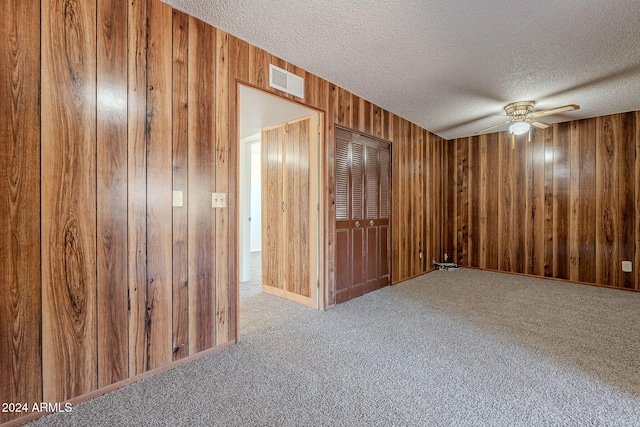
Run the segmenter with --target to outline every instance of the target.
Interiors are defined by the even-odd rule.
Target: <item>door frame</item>
[[[262,291],[317,309],[320,307],[319,297],[319,279],[320,271],[319,256],[322,249],[319,244],[320,222],[320,209],[316,209],[311,203],[309,209],[309,234],[310,248],[315,247],[314,257],[307,257],[309,264],[309,297],[278,287],[262,284]],[[287,163],[286,154],[287,150],[284,143],[287,137],[289,127],[303,121],[309,121],[310,127],[310,134],[309,141],[311,142],[312,129],[319,127],[319,115],[312,111],[309,115],[288,121],[262,129],[262,134],[277,129],[282,129],[281,153],[283,161],[281,162],[282,194],[283,199],[288,199],[287,190]],[[319,168],[320,162],[320,151],[319,142],[317,139],[309,152],[310,173],[314,162],[315,164],[315,179],[309,172],[310,181],[309,193],[310,199],[316,200],[319,207],[321,197],[320,190],[321,185]],[[286,237],[283,229],[280,236],[280,245],[285,244]],[[283,277],[286,276],[285,260],[283,258],[281,265]],[[262,243],[269,243],[269,239],[265,238],[265,229],[263,228]],[[263,186],[262,191],[262,200],[265,200],[265,194],[268,194]],[[262,204],[263,218],[268,217],[265,213],[265,204]],[[276,203],[275,210],[280,213],[280,205]],[[285,212],[285,200],[281,211]],[[290,211],[291,207],[287,205],[286,212]],[[314,218],[311,217],[311,212],[315,212]],[[263,278],[265,265],[263,261]],[[262,254],[264,261],[265,257],[264,250]],[[262,167],[263,175],[266,168]],[[282,223],[283,228],[285,223]]]
[[[273,97],[279,100],[300,105],[318,114],[318,128],[319,132],[318,141],[318,172],[319,176],[318,183],[318,201],[319,205],[318,224],[318,275],[317,306],[319,310],[327,310],[327,296],[329,292],[326,276],[326,239],[327,185],[327,162],[325,158],[327,144],[326,139],[327,116],[326,112],[300,101],[274,93],[242,80],[236,79],[233,89],[235,93],[231,95],[235,98],[235,109],[231,112],[236,116],[230,118],[234,133],[235,153],[235,165],[236,199],[240,202],[239,183],[242,161],[239,148],[241,143],[240,130],[241,111],[240,107],[240,87],[251,89]],[[235,289],[235,318],[236,342],[240,339],[239,315],[240,317],[239,293],[240,253],[238,244],[235,248],[235,279],[232,285]],[[236,209],[235,218],[235,223],[239,225],[241,218],[240,209]],[[235,236],[235,241],[240,243],[240,227],[237,226]]]
[[[237,281],[242,282],[249,279],[248,262],[251,250],[250,246],[251,240],[251,225],[241,219],[244,217],[251,217],[251,167],[252,147],[259,142],[259,137],[255,134],[241,139],[239,146],[239,189],[238,193],[239,219],[238,225],[239,238],[238,243],[239,256],[238,269],[239,273]],[[244,258],[245,263],[241,262]]]

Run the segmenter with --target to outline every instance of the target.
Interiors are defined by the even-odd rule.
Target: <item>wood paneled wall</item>
[[[511,149],[511,137],[505,132],[458,139],[450,142],[447,151],[449,175],[455,176],[455,182],[446,194],[448,226],[443,248],[460,265],[535,275],[630,289],[640,289],[640,161],[637,154],[640,149],[640,111],[557,124],[546,130],[537,130],[530,142],[526,135],[516,137],[515,148]],[[633,273],[623,273],[620,266],[623,260],[633,261]]]
[[[342,126],[392,142],[392,281],[397,282],[431,269],[430,259],[442,251],[442,225],[447,142],[324,80],[156,0],[46,0],[39,2],[3,1],[0,17],[0,169],[2,202],[0,206],[0,289],[4,296],[0,303],[0,401],[30,403],[74,398],[196,354],[237,341],[237,81],[305,104],[325,113],[325,143],[322,159],[323,198],[325,307],[333,305],[334,125]],[[305,99],[298,99],[268,87],[268,67],[271,62],[305,78]],[[211,192],[228,192],[227,209],[210,208]],[[173,189],[184,191],[184,207],[171,207]],[[1,413],[0,422],[19,416]]]

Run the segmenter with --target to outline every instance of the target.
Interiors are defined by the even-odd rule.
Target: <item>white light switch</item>
[[[172,204],[173,207],[182,207],[183,205],[183,192],[181,191],[175,191],[174,189],[173,193]]]
[[[222,208],[226,207],[226,193],[212,193],[212,208]]]
[[[628,273],[632,272],[632,261],[622,261],[622,271],[626,273]]]

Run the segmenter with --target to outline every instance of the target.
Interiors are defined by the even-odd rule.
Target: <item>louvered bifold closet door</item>
[[[389,236],[390,152],[388,144],[338,128],[336,132],[336,283],[336,303],[343,302],[384,286],[389,283],[389,262],[388,258]]]
[[[364,167],[365,187],[365,203],[366,211],[365,220],[363,224],[365,249],[364,254],[365,282],[365,293],[381,288],[389,283],[389,264],[388,260],[389,234],[389,219],[388,215],[389,209],[389,145],[383,142],[362,136],[355,135],[353,144],[361,142],[365,148],[365,163]]]
[[[335,288],[336,302],[340,302],[348,300],[349,288],[352,281],[351,230],[350,231],[349,221],[351,213],[351,196],[350,140],[350,134],[340,129],[336,129],[336,189],[335,194],[336,216],[335,230],[336,264],[336,275]]]
[[[390,199],[390,178],[391,174],[389,145],[384,144],[379,151],[379,194],[378,229],[380,245],[378,249],[379,262],[378,263],[379,268],[378,273],[380,287],[385,286],[390,283],[390,263],[389,259],[390,241],[389,225]]]

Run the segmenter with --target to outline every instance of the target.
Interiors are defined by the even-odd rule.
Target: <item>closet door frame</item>
[[[335,303],[341,303],[390,284],[390,276],[392,259],[390,255],[391,232],[392,162],[392,143],[342,127],[336,127],[334,141],[336,156],[336,186],[335,190],[336,204],[336,214],[332,219],[335,223],[334,239],[335,243],[334,269],[336,273],[335,294]],[[377,212],[376,219],[370,218],[367,203],[368,192],[367,163],[367,154],[371,149],[376,151],[376,194]],[[362,145],[362,200],[354,200],[354,158],[357,163],[353,144]],[[380,190],[382,169],[380,155],[384,151],[388,152],[387,165],[387,210],[385,219],[380,220]],[[379,273],[375,280],[367,280],[370,275],[371,262],[375,261],[376,272],[383,272],[380,255],[384,245],[386,257],[386,281]],[[339,140],[348,144],[346,165],[338,165],[340,154]],[[381,237],[380,226],[387,230],[385,242],[377,242]],[[370,254],[372,250],[370,240],[375,236],[376,249],[372,259]],[[340,179],[348,181],[339,187]],[[353,209],[362,211],[359,217]],[[341,171],[341,167],[347,167],[348,171]],[[346,196],[339,194],[346,192]],[[346,201],[340,198],[346,197]],[[359,208],[355,209],[359,202]]]

